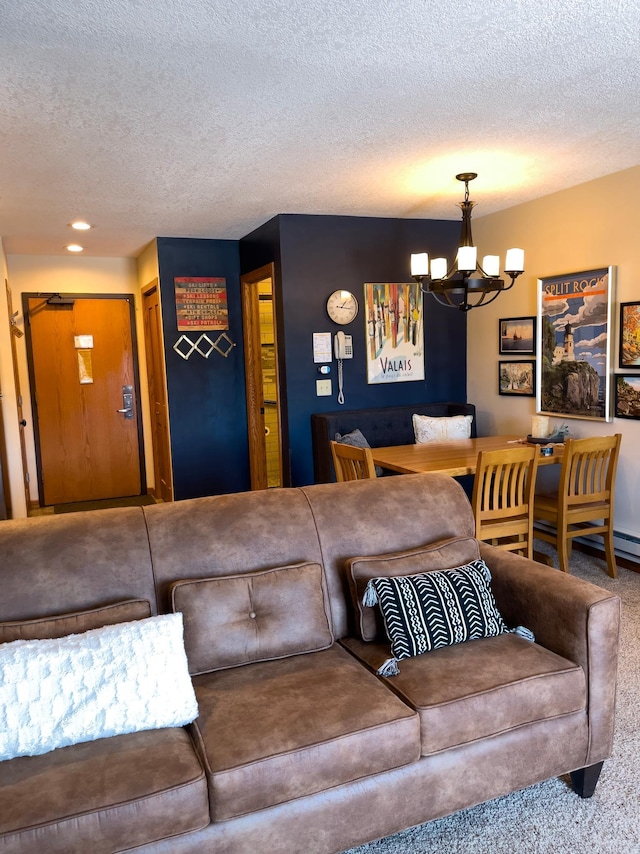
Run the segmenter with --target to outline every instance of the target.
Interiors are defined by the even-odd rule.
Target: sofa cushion
[[[0,850],[10,852],[41,852],[49,854],[109,854],[147,844],[204,827],[209,823],[208,792],[205,774],[187,731],[180,727],[123,735],[67,747],[34,757],[21,757],[0,763]]]
[[[0,760],[42,754],[60,747],[136,731],[183,725],[192,721],[198,712],[183,644],[181,615],[170,614],[105,627],[57,639],[19,640],[0,646],[0,724]]]
[[[586,706],[585,674],[580,666],[536,644],[509,632],[498,636],[441,648],[424,655],[406,659],[399,674],[390,678],[394,691],[419,713],[421,724],[421,749],[424,756],[513,730],[528,724],[574,714],[584,715]],[[377,670],[388,656],[388,646],[351,638],[340,641],[372,669]]]
[[[334,642],[325,597],[321,567],[316,561],[294,565],[240,575],[175,582],[171,588],[172,609],[183,613],[185,625],[185,645],[191,675],[229,667],[325,649]]]
[[[467,565],[447,570],[441,570],[407,576],[373,578],[368,583],[362,604],[380,607],[394,659],[389,663],[397,669],[397,661],[428,652],[441,647],[486,637],[498,636],[508,630],[495,602],[490,586],[490,571],[483,560],[479,559]]]
[[[220,821],[252,812],[411,763],[420,756],[419,723],[416,714],[366,668],[337,644],[327,650],[195,676],[194,685],[201,713],[194,727],[201,737],[201,748],[206,758],[213,821]]]
[[[416,443],[442,442],[452,440],[470,438],[473,415],[459,415],[444,417],[434,417],[426,415],[412,414],[412,421]]]
[[[351,558],[346,562],[347,576],[355,618],[356,633],[365,641],[382,640],[385,636],[384,625],[380,609],[367,607],[362,604],[362,600],[366,586],[371,578],[385,576],[405,576],[435,570],[450,569],[480,558],[478,541],[471,537],[457,537],[426,545],[416,549],[378,555]]]
[[[51,638],[59,638],[67,635],[79,633],[109,625],[147,618],[152,615],[150,602],[145,599],[131,599],[88,610],[33,619],[0,622],[0,644],[20,640],[29,640]]]

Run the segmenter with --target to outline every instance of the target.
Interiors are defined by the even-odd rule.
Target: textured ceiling
[[[457,171],[479,172],[471,193],[477,217],[640,163],[640,0],[169,0],[0,0],[0,233],[7,253],[62,254],[72,235],[67,223],[83,216],[96,227],[80,238],[89,256],[135,256],[155,235],[238,239],[279,212],[457,219],[463,187],[454,180]]]

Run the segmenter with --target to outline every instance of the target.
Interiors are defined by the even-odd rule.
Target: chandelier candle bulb
[[[506,252],[505,270],[507,273],[512,272],[524,272],[524,250],[519,248],[511,248]]]
[[[484,255],[482,263],[482,268],[487,276],[498,277],[500,272],[500,257],[497,255]]]
[[[428,253],[411,254],[411,276],[427,276],[429,273],[429,258]]]
[[[458,270],[463,271],[475,271],[477,264],[477,248],[473,246],[460,246],[458,252]]]
[[[536,438],[546,438],[549,434],[549,417],[547,416],[534,415],[532,418],[531,437]]]
[[[448,264],[446,258],[434,258],[431,262],[431,278],[435,280],[440,280],[445,278],[447,274]]]

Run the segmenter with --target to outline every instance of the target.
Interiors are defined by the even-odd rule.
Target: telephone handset
[[[347,335],[340,330],[334,337],[334,352],[336,360],[349,359],[353,358],[352,335]]]
[[[339,404],[344,404],[343,383],[343,359],[353,359],[352,336],[340,331],[334,336],[334,353],[338,363],[338,393],[337,400]]]

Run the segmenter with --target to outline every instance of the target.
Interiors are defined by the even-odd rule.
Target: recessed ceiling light
[[[70,244],[65,247],[68,251],[73,252],[81,252],[83,251],[83,247],[78,244]]]
[[[79,220],[70,223],[70,227],[77,230],[88,230],[92,228],[91,224],[84,221]]]

